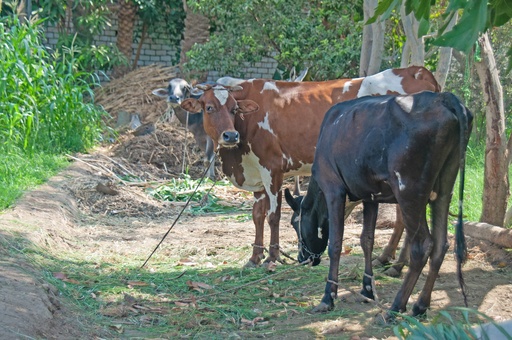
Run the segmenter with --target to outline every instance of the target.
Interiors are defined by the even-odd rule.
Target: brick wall
[[[178,64],[177,48],[169,43],[169,38],[167,32],[161,32],[153,33],[144,39],[141,50],[137,66],[146,66],[152,64],[161,64],[165,66],[172,66]],[[271,58],[264,58],[262,62],[255,63],[254,65],[248,65],[245,71],[246,78],[272,78],[277,66],[277,62]],[[111,26],[101,36],[95,37],[94,43],[98,45],[110,44],[114,45],[116,40],[117,28],[117,20],[114,19]],[[58,29],[54,26],[47,26],[45,30],[46,36],[46,43],[49,48],[55,48],[58,38]],[[133,55],[132,60],[134,60],[137,51],[140,34],[141,23],[137,22],[135,31],[136,38],[132,46],[133,50]],[[221,74],[213,70],[209,72],[208,80],[213,81],[227,74]]]

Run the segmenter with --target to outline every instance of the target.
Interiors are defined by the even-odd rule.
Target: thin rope
[[[209,169],[209,168],[215,160],[217,154],[217,150],[213,156],[208,166],[205,170],[193,193],[190,195],[186,203],[168,230],[145,261],[140,268],[142,269],[148,262],[165,239],[176,224],[179,219],[185,210],[188,206],[195,193],[196,193],[199,187],[202,183]],[[206,195],[210,195],[209,194],[217,182],[215,180],[213,184],[207,193]]]

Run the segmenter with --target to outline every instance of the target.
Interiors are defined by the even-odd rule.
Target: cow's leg
[[[214,159],[215,155],[214,150],[214,145],[212,140],[208,135],[206,138],[206,147],[205,151],[206,157],[206,161],[205,159],[206,166],[209,166],[207,171],[207,175],[210,179],[214,181],[215,179],[215,164]]]
[[[390,267],[384,271],[384,274],[391,277],[399,277],[402,271],[403,267],[409,263],[409,255],[410,251],[409,247],[410,241],[408,238],[407,232],[404,238],[403,244],[398,260]]]
[[[433,249],[430,258],[430,268],[423,288],[417,301],[413,306],[412,314],[415,316],[418,315],[425,314],[430,304],[432,291],[446,252],[449,246],[447,239],[447,222],[450,199],[450,195],[446,195],[438,198],[430,204],[431,208],[432,224]]]
[[[404,279],[403,283],[394,300],[389,312],[384,317],[384,322],[393,318],[393,312],[405,312],[407,302],[413,290],[418,278],[428,259],[433,247],[433,242],[429,232],[426,220],[426,210],[425,208],[427,200],[425,198],[425,203],[420,201],[404,200],[400,203],[406,228],[410,242],[410,262],[409,269]]]
[[[270,209],[268,213],[268,222],[270,226],[270,230],[271,232],[270,237],[269,256],[265,259],[265,263],[275,262],[277,261],[281,262],[280,256],[279,237],[279,225],[281,214],[282,192],[280,189],[275,197],[276,204],[275,209],[273,208],[274,204],[272,203],[274,198],[271,194],[270,198]]]
[[[403,233],[404,225],[402,216],[401,211],[398,204],[396,206],[396,220],[394,224],[394,228],[393,233],[387,245],[384,249],[381,255],[376,258],[373,262],[373,266],[378,266],[385,265],[391,262],[391,260],[395,258],[396,252],[398,245]]]
[[[253,253],[249,261],[245,266],[248,267],[253,267],[259,265],[264,257],[264,224],[266,213],[268,205],[268,196],[263,192],[254,192],[255,201],[252,212],[253,218],[253,222],[255,226],[255,240],[253,246]]]
[[[370,299],[375,300],[373,269],[372,268],[372,254],[374,242],[375,227],[378,213],[378,203],[372,202],[365,202],[363,205],[363,229],[360,240],[364,255],[365,261],[365,267],[363,279],[363,287],[361,291],[362,295]]]
[[[328,191],[324,191],[328,209],[329,223],[329,238],[328,253],[330,261],[329,270],[327,281],[325,288],[323,297],[320,304],[313,309],[313,312],[326,312],[334,308],[334,301],[337,297],[338,285],[338,277],[340,256],[342,245],[344,230],[344,219],[346,194],[331,189]]]

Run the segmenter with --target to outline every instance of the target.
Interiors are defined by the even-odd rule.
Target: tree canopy
[[[281,69],[286,71],[294,67],[298,69],[308,67],[314,79],[323,79],[353,75],[353,70],[358,65],[361,42],[361,29],[363,21],[361,0],[348,4],[333,0],[320,1],[300,0],[296,1],[286,0],[265,1],[261,0],[193,0],[186,3],[189,7],[210,19],[212,32],[210,41],[202,45],[197,45],[190,51],[188,68],[207,71],[216,70],[223,74],[243,77],[242,69],[246,63],[260,61],[263,56],[269,56],[277,60]]]
[[[445,20],[445,24],[439,29],[438,35],[433,42],[434,45],[452,47],[460,51],[467,52],[471,50],[480,34],[488,30],[489,28],[502,26],[512,18],[512,3],[507,0],[449,0],[446,10],[442,16]],[[431,19],[431,7],[435,5],[436,0],[380,0],[374,16],[367,23],[374,22],[378,18],[385,19],[405,1],[406,14],[414,13],[417,20],[420,21],[420,27],[418,32],[418,36],[426,35],[429,31]],[[449,31],[445,31],[446,27],[453,16],[459,11],[463,12],[456,25]],[[512,47],[507,54],[512,55]]]

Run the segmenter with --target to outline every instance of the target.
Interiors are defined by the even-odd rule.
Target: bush
[[[15,15],[0,18],[0,148],[4,150],[13,150],[18,149],[29,155],[39,152],[58,154],[58,153],[82,151],[94,145],[100,136],[102,120],[100,120],[106,112],[93,104],[94,96],[91,86],[97,84],[97,80],[91,73],[79,72],[74,68],[75,58],[72,50],[59,56],[51,56],[41,42],[42,38],[41,21],[30,23],[21,23]]]

